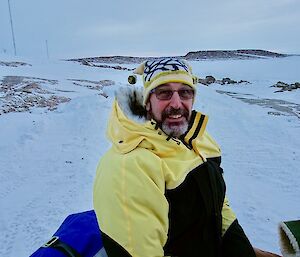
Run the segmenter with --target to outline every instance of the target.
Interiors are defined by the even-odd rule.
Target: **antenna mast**
[[[10,20],[12,35],[14,50],[14,51],[15,57],[17,53],[16,52],[15,35],[14,37],[13,22],[12,17],[10,4],[10,0],[8,0],[9,12],[10,16]]]

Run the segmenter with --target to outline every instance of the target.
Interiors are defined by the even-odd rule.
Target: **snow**
[[[129,72],[110,69],[102,69],[59,60],[21,60],[0,56],[0,61],[23,61],[32,65],[15,67],[0,67],[0,79],[9,75],[35,77],[59,81],[56,85],[43,85],[47,89],[52,88],[53,92],[71,98],[70,102],[59,105],[53,112],[43,108],[33,108],[28,112],[1,114],[0,119],[0,247],[0,256],[11,257],[24,257],[29,255],[50,238],[67,215],[76,212],[92,209],[92,190],[96,167],[100,156],[111,146],[104,134],[115,90],[121,85],[126,83]],[[300,90],[274,94],[275,88],[270,87],[279,80],[289,83],[300,82],[299,66],[300,57],[288,57],[286,58],[247,60],[199,61],[191,62],[195,74],[202,77],[212,75],[219,79],[229,77],[235,80],[247,80],[252,84],[199,86],[195,108],[209,115],[208,130],[220,145],[223,153],[222,165],[224,169],[228,196],[240,222],[253,245],[268,251],[279,253],[277,225],[282,220],[300,219],[300,177],[299,173],[300,159],[300,125],[299,121]],[[94,81],[105,80],[115,80],[115,85],[104,87],[103,91],[108,97],[104,97],[96,90],[74,85],[70,79],[82,79]],[[0,93],[0,105],[4,94]]]

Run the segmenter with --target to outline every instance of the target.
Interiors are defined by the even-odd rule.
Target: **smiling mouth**
[[[178,119],[182,117],[182,115],[180,114],[176,114],[178,115],[169,115],[168,118],[171,119]]]
[[[189,121],[188,120],[188,111],[182,108],[183,109],[175,109],[171,107],[162,112],[162,122],[167,121],[165,122],[170,123],[173,125],[179,125],[183,122]]]
[[[172,126],[176,126],[181,124],[186,121],[186,117],[182,115],[178,114],[174,115],[170,115],[166,117],[166,121],[170,126],[172,123]]]

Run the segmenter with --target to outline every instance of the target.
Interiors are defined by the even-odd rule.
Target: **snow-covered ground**
[[[0,61],[22,61],[31,65],[14,67],[0,66],[0,80],[7,76],[18,76],[56,80],[56,84],[42,84],[50,93],[70,98],[69,102],[61,104],[55,109],[51,111],[46,108],[33,108],[26,112],[1,113],[0,120],[0,257],[27,257],[49,238],[68,214],[92,209],[92,189],[96,166],[100,157],[110,145],[105,136],[106,125],[115,89],[127,82],[128,71],[83,66],[76,63],[61,61],[22,60],[0,56]],[[220,145],[223,153],[223,165],[227,187],[227,191],[231,204],[252,244],[263,249],[279,253],[277,226],[280,221],[300,218],[300,136],[300,89],[291,92],[273,93],[277,90],[271,86],[280,80],[289,83],[300,82],[300,57],[289,57],[285,58],[249,60],[191,61],[195,74],[201,77],[212,75],[219,79],[229,77],[235,80],[247,80],[252,84],[199,86],[195,108],[211,116],[207,127]],[[94,81],[113,80],[115,84],[109,84],[95,90],[89,87]],[[0,89],[0,109],[5,95]],[[126,66],[132,68],[134,64]]]

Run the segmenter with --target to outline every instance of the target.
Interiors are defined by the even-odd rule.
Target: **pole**
[[[47,57],[49,60],[49,55],[48,44],[48,40],[46,40],[46,45]]]
[[[10,0],[8,0],[9,11],[10,17],[10,21],[12,34],[13,44],[15,57],[17,53],[16,51],[16,48],[15,39],[13,27],[13,21],[12,17],[10,4]]]

